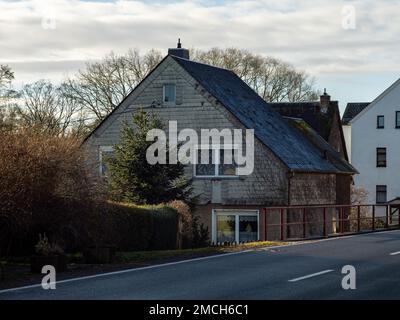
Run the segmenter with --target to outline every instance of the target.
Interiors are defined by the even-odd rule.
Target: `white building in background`
[[[346,108],[343,118],[343,128],[348,152],[351,163],[361,174],[354,176],[354,182],[357,187],[364,187],[368,193],[368,203],[384,203],[392,200],[400,196],[400,78],[388,88],[373,101],[370,103],[349,103]]]

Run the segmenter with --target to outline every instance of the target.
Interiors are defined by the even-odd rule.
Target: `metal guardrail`
[[[371,231],[400,228],[399,208],[388,205],[311,205],[309,206],[297,206],[267,207],[263,209],[264,231],[264,235],[263,240],[292,240],[328,237]]]

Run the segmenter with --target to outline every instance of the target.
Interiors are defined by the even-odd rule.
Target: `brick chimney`
[[[320,102],[321,112],[323,113],[327,113],[330,103],[331,100],[329,99],[331,98],[330,95],[328,95],[325,87],[324,92],[324,94],[320,96]]]
[[[189,50],[187,49],[182,48],[182,46],[179,38],[178,41],[177,48],[171,48],[168,50],[168,54],[171,55],[182,58],[190,60],[189,59]]]

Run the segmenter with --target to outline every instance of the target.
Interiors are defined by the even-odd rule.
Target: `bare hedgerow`
[[[81,234],[80,226],[87,225],[86,220],[91,219],[88,206],[91,200],[96,198],[100,193],[96,181],[91,175],[86,166],[85,155],[79,147],[79,141],[73,138],[55,136],[48,134],[37,128],[21,127],[15,130],[0,130],[0,255],[4,255],[18,241],[25,241],[31,236],[36,240],[39,232],[46,232],[50,237],[57,238],[69,237],[77,239]],[[61,241],[64,239],[50,239],[54,241]]]

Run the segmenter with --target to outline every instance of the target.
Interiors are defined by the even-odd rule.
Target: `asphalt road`
[[[400,230],[380,233],[368,234],[271,249],[265,249],[163,265],[152,267],[58,282],[56,290],[44,290],[40,286],[24,288],[8,291],[0,291],[0,300],[5,299],[180,299],[353,299],[400,299]],[[353,265],[356,270],[356,290],[344,290],[341,284],[344,276],[341,272],[344,265]]]

